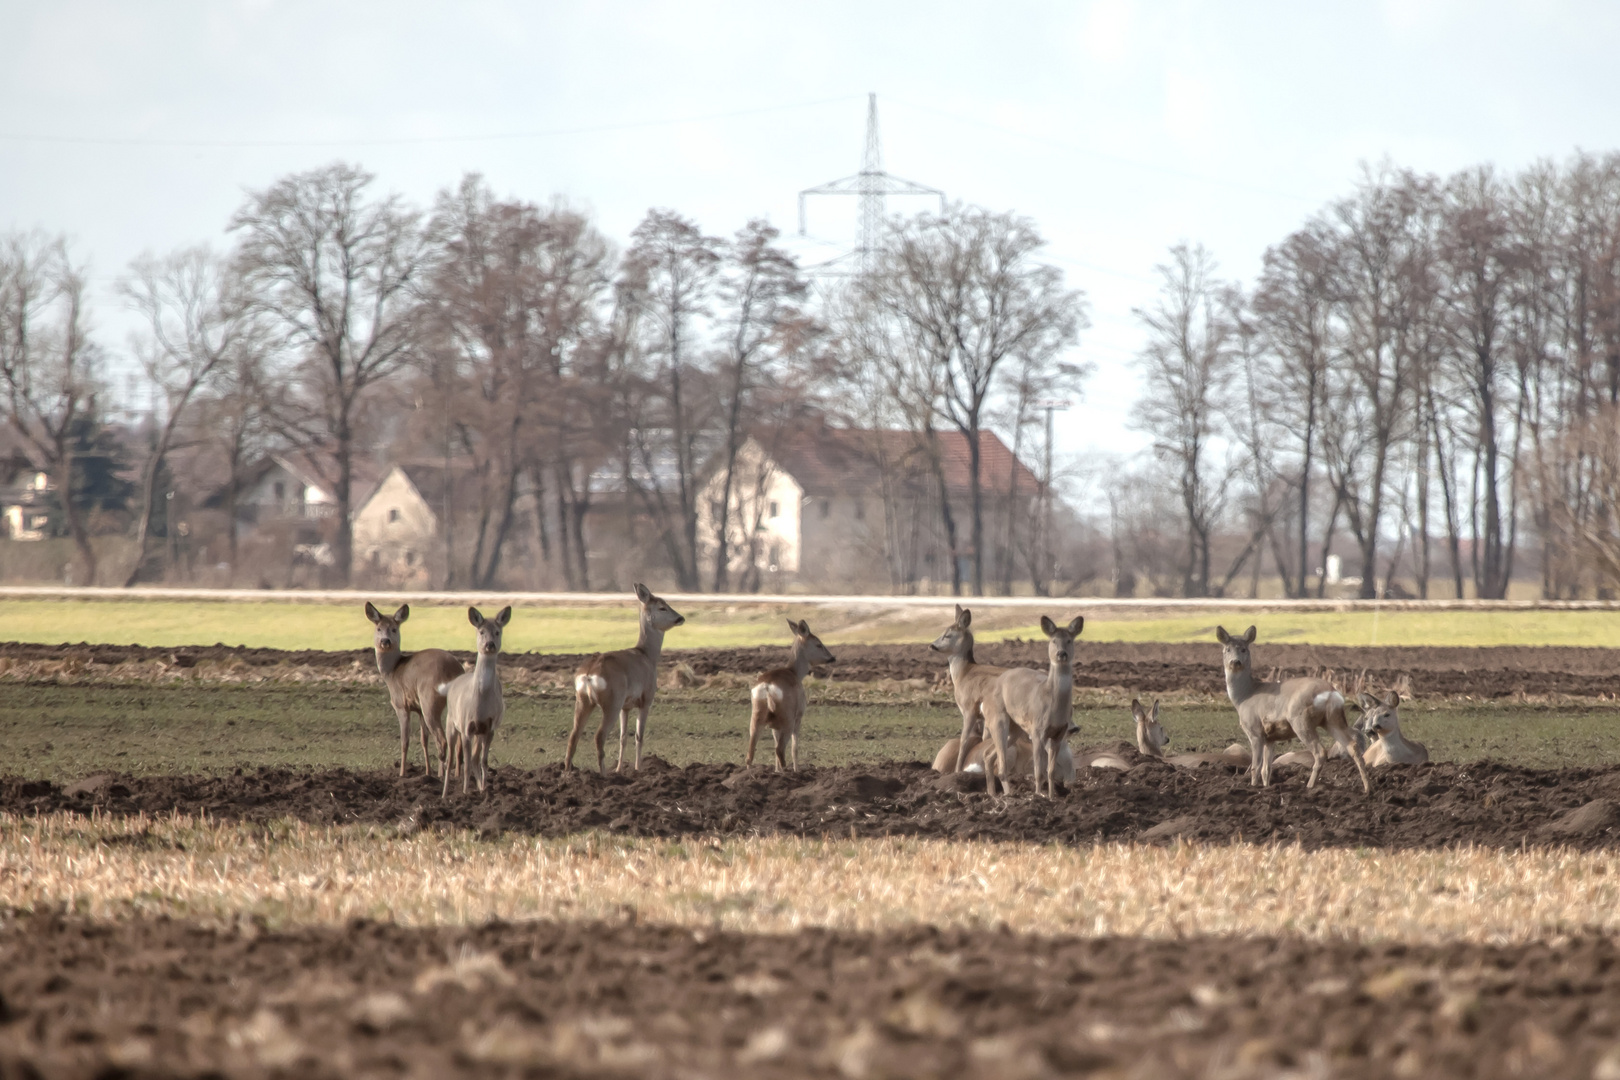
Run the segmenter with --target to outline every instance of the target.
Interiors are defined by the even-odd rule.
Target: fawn
[[[571,769],[576,747],[587,716],[597,707],[602,708],[602,721],[595,738],[599,772],[605,774],[604,739],[611,716],[619,715],[619,756],[615,772],[623,768],[629,710],[639,710],[635,730],[635,769],[639,770],[647,720],[656,690],[657,668],[666,631],[686,621],[667,602],[653,594],[644,584],[636,583],[635,592],[640,608],[640,631],[636,647],[596,655],[579,668],[575,680],[576,704],[573,724],[567,745],[564,770]]]
[[[1315,786],[1326,756],[1319,741],[1318,728],[1325,728],[1350,755],[1359,772],[1365,793],[1370,794],[1370,782],[1362,754],[1357,746],[1346,718],[1344,696],[1323,679],[1300,677],[1279,682],[1259,681],[1253,677],[1250,648],[1258,633],[1253,625],[1242,636],[1234,636],[1217,626],[1217,637],[1223,648],[1223,665],[1229,698],[1237,709],[1241,728],[1250,742],[1250,784],[1270,785],[1272,766],[1272,744],[1297,738],[1305,743],[1313,758],[1307,789]]]
[[[1006,670],[997,679],[990,700],[989,730],[1002,761],[1008,761],[1009,725],[1015,722],[1029,736],[1033,753],[1033,771],[1037,796],[1041,791],[1041,778],[1044,767],[1047,797],[1054,797],[1058,752],[1067,741],[1071,728],[1073,677],[1073,642],[1083,629],[1084,617],[1077,617],[1066,627],[1060,627],[1044,615],[1040,625],[1048,638],[1049,669],[1045,672],[1021,668]],[[994,792],[994,772],[986,771],[987,791]],[[1001,777],[1002,793],[1008,792],[1008,777]]]
[[[447,651],[429,648],[413,654],[402,654],[400,625],[409,617],[410,605],[402,605],[392,616],[384,615],[368,601],[364,608],[367,618],[376,626],[374,645],[378,669],[387,688],[400,728],[400,777],[407,774],[412,712],[422,716],[421,739],[427,775],[433,776],[433,757],[427,744],[430,731],[436,743],[442,770],[447,746],[443,724],[446,701],[438,686],[462,674],[464,665]]]
[[[836,659],[802,619],[796,623],[789,619],[788,623],[794,639],[791,665],[762,672],[751,690],[752,709],[745,766],[751,769],[761,727],[769,727],[772,733],[777,772],[784,768],[784,741],[789,745],[793,771],[797,771],[797,746],[800,727],[807,703],[804,682],[812,664],[831,663]]]
[[[469,622],[477,629],[475,668],[436,688],[448,700],[447,731],[449,748],[441,797],[448,797],[452,764],[460,759],[463,795],[467,793],[470,776],[475,766],[478,771],[478,791],[486,791],[489,748],[504,711],[502,689],[497,667],[504,628],[510,620],[512,609],[507,605],[492,619],[486,619],[474,606],[468,609]]]

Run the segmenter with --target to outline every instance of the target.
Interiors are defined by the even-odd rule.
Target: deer
[[[1430,759],[1426,745],[1403,737],[1400,727],[1399,714],[1400,694],[1392,690],[1381,700],[1373,695],[1362,693],[1359,702],[1363,711],[1363,725],[1368,734],[1378,736],[1367,751],[1365,758],[1368,766],[1392,764],[1427,764]]]
[[[1063,628],[1046,616],[1042,616],[1041,627],[1048,639],[1048,671],[1020,668],[1006,670],[998,676],[989,700],[990,714],[987,725],[1001,761],[1008,761],[1010,724],[1017,724],[1030,737],[1036,796],[1041,793],[1041,775],[1045,772],[1047,798],[1054,798],[1058,753],[1067,742],[1072,726],[1073,642],[1083,629],[1084,619],[1078,616]],[[994,771],[986,771],[987,792],[994,793]],[[1007,776],[1000,777],[1003,794],[1009,793]]]
[[[449,750],[443,772],[442,798],[448,797],[453,764],[459,759],[463,795],[467,794],[470,776],[476,767],[478,774],[477,786],[480,793],[486,792],[489,748],[504,711],[502,688],[497,668],[497,659],[501,649],[503,630],[510,620],[512,609],[507,605],[493,619],[487,619],[474,607],[468,607],[468,619],[476,630],[476,658],[474,668],[435,688],[448,702],[446,717]]]
[[[378,670],[387,688],[400,728],[400,777],[407,776],[412,712],[422,716],[421,739],[427,776],[433,776],[433,756],[427,747],[430,731],[437,745],[442,769],[446,751],[446,740],[443,722],[447,701],[437,687],[463,674],[463,663],[444,649],[427,649],[411,654],[401,653],[401,625],[410,615],[409,605],[403,605],[391,616],[382,614],[369,600],[364,607],[366,616],[375,626],[374,645]]]
[[[792,659],[790,665],[761,672],[750,692],[752,705],[745,767],[751,769],[761,728],[768,727],[772,733],[777,773],[784,769],[784,743],[790,747],[792,771],[798,772],[797,748],[800,726],[807,704],[804,682],[813,664],[833,663],[836,659],[809,627],[807,621],[787,621],[793,636]]]
[[[954,697],[962,717],[962,730],[956,745],[957,754],[953,768],[945,771],[962,772],[976,739],[984,736],[985,703],[993,694],[996,681],[1007,669],[997,666],[978,664],[974,657],[974,637],[970,629],[971,611],[956,604],[954,622],[930,646],[930,650],[949,654],[948,669],[953,687]]]
[[[643,583],[633,586],[640,609],[640,627],[637,645],[633,648],[597,654],[580,666],[575,678],[576,703],[573,725],[567,744],[564,771],[571,770],[576,747],[587,716],[600,706],[603,718],[595,738],[599,772],[605,776],[604,738],[611,716],[619,715],[619,754],[615,772],[623,770],[629,710],[639,710],[635,730],[635,770],[639,771],[648,716],[655,695],[657,670],[666,631],[685,623],[685,619],[664,600],[654,595]]]
[[[1171,739],[1159,720],[1159,701],[1155,698],[1150,709],[1144,708],[1139,700],[1132,698],[1131,705],[1139,751],[1145,756],[1156,758],[1176,767],[1195,768],[1205,765],[1247,766],[1250,762],[1250,755],[1240,744],[1233,744],[1221,753],[1190,753],[1167,755],[1165,751]]]
[[[1323,678],[1299,677],[1277,682],[1255,680],[1249,648],[1257,637],[1256,626],[1250,626],[1243,636],[1234,636],[1218,625],[1216,635],[1223,648],[1222,660],[1229,698],[1237,710],[1241,729],[1250,743],[1249,785],[1271,786],[1272,744],[1297,738],[1305,743],[1314,760],[1306,789],[1315,787],[1325,758],[1317,730],[1322,727],[1349,753],[1357,768],[1365,794],[1370,794],[1370,781],[1361,752],[1356,745],[1346,715],[1343,695]]]

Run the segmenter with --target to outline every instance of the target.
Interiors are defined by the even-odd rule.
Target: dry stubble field
[[[354,655],[0,649],[0,729],[13,751],[0,802],[0,1075],[695,1075],[1620,1076],[1619,773],[1608,650],[1310,650],[1274,660],[1369,685],[1399,683],[1420,695],[1407,726],[1448,764],[1379,773],[1373,799],[1362,798],[1342,766],[1311,794],[1297,772],[1259,793],[1226,770],[1177,771],[1145,760],[1128,772],[1087,775],[1057,804],[995,799],[915,765],[956,723],[925,650],[840,650],[840,669],[818,687],[800,776],[740,772],[739,669],[757,668],[774,650],[669,654],[667,706],[654,711],[653,761],[635,778],[559,773],[560,661],[513,659],[514,708],[490,797],[439,802],[436,784],[387,771],[397,743],[381,692]],[[1127,734],[1122,708],[1133,692],[1165,695],[1177,748],[1228,741],[1236,729],[1209,683],[1210,647],[1147,645],[1079,654],[1083,741],[1109,745]]]

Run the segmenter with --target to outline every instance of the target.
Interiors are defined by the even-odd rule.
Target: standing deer
[[[1382,701],[1370,694],[1361,693],[1359,702],[1363,711],[1362,727],[1376,739],[1367,751],[1365,759],[1369,766],[1388,764],[1424,764],[1430,761],[1425,744],[1404,738],[1400,728],[1399,709],[1400,697],[1398,692],[1391,690]]]
[[[989,729],[1002,762],[1008,761],[1009,725],[1014,722],[1029,735],[1033,753],[1033,770],[1036,794],[1040,794],[1043,769],[1046,777],[1046,795],[1054,798],[1059,749],[1066,743],[1071,729],[1073,678],[1073,642],[1083,629],[1084,617],[1077,617],[1066,627],[1059,627],[1044,615],[1040,625],[1048,638],[1049,669],[1045,672],[1021,668],[1006,670],[997,679],[990,700]],[[994,772],[986,770],[987,791],[994,792]],[[1002,793],[1008,793],[1008,777],[1001,777]]]
[[[769,727],[772,733],[777,772],[784,768],[784,741],[790,746],[792,770],[797,771],[797,746],[800,727],[807,704],[804,682],[812,665],[835,662],[835,658],[803,620],[796,623],[789,619],[788,623],[794,639],[791,665],[762,672],[751,690],[752,709],[745,766],[751,768],[761,727]]]
[[[391,616],[383,615],[368,601],[364,609],[367,617],[375,626],[374,644],[378,669],[387,688],[400,728],[400,777],[407,774],[412,712],[422,716],[421,739],[427,775],[432,776],[433,755],[429,752],[428,739],[430,731],[436,743],[442,770],[446,747],[443,719],[447,701],[437,687],[463,673],[464,665],[447,651],[430,648],[413,654],[402,654],[400,625],[409,617],[410,607],[404,604]]]
[[[1363,758],[1346,719],[1344,696],[1325,680],[1301,676],[1280,682],[1258,681],[1253,676],[1250,648],[1258,633],[1253,625],[1241,636],[1234,636],[1218,626],[1216,635],[1223,648],[1223,663],[1228,695],[1237,710],[1241,729],[1250,742],[1250,785],[1270,786],[1272,765],[1272,744],[1299,738],[1312,753],[1312,768],[1306,788],[1314,787],[1325,759],[1317,728],[1325,728],[1354,760],[1366,794],[1370,794],[1370,783]]]
[[[948,669],[952,682],[955,699],[962,717],[961,734],[956,745],[956,756],[953,768],[945,771],[963,771],[976,739],[985,737],[985,703],[992,696],[997,679],[1008,669],[996,666],[979,664],[974,660],[974,637],[970,629],[971,611],[957,604],[953,624],[930,645],[931,650],[949,654]]]
[[[486,791],[489,747],[504,712],[502,688],[497,668],[497,659],[501,649],[503,629],[510,620],[512,608],[504,607],[493,619],[486,619],[474,606],[468,609],[469,622],[476,628],[476,661],[473,669],[436,688],[448,700],[447,721],[449,752],[444,770],[442,797],[448,797],[452,762],[460,761],[463,794],[467,794],[470,776],[476,766],[478,773],[478,791]]]
[[[587,716],[597,707],[602,708],[602,721],[595,738],[599,771],[605,775],[604,738],[611,716],[619,715],[619,754],[616,772],[623,768],[629,710],[639,710],[635,730],[635,770],[639,770],[648,715],[656,690],[657,669],[666,631],[686,621],[667,602],[651,593],[644,584],[636,583],[634,592],[640,605],[640,631],[636,647],[597,655],[582,665],[575,677],[576,703],[573,725],[567,745],[564,770],[570,770],[577,744]]]

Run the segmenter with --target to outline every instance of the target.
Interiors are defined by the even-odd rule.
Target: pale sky
[[[225,245],[224,224],[246,190],[339,158],[363,163],[389,188],[422,205],[467,171],[482,171],[500,194],[540,201],[559,195],[590,210],[619,243],[650,206],[672,207],[723,235],[757,215],[795,231],[797,192],[859,168],[867,91],[878,93],[885,167],[953,198],[1032,216],[1050,241],[1049,256],[1090,299],[1092,324],[1077,353],[1097,367],[1082,404],[1059,425],[1060,453],[1138,449],[1145,436],[1126,427],[1140,335],[1130,311],[1153,297],[1153,266],[1182,238],[1208,245],[1229,275],[1251,280],[1264,249],[1354,183],[1361,163],[1381,160],[1437,172],[1488,161],[1511,170],[1539,158],[1620,148],[1615,82],[1620,4],[1548,0],[1391,0],[1387,2],[1071,3],[552,3],[284,2],[280,0],[96,2],[0,0],[0,226],[69,233],[102,289],[97,317],[109,345],[121,349],[128,325],[110,286],[134,255],[202,242]],[[813,206],[805,254],[833,253],[852,236],[855,206],[849,201]]]

